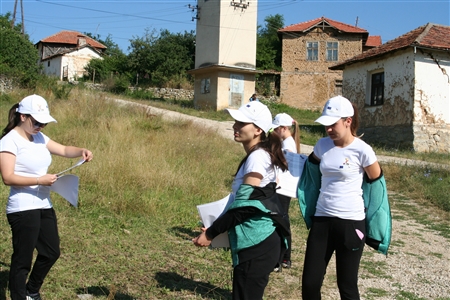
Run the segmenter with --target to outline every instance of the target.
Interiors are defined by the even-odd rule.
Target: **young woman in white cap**
[[[283,151],[287,151],[295,153],[300,153],[299,130],[298,123],[289,115],[285,113],[281,113],[276,115],[273,121],[272,127],[277,134],[282,138],[282,147]],[[295,189],[299,178],[294,178],[294,176],[288,171],[278,173],[278,187],[277,192],[285,214],[288,215],[291,199],[296,197]],[[285,253],[281,265],[284,268],[290,268],[292,264],[291,259],[292,243],[290,235],[288,238],[288,248]],[[279,266],[275,271],[280,271]]]
[[[336,256],[336,264],[337,282],[341,299],[360,299],[358,288],[358,270],[366,238],[365,211],[362,186],[364,173],[371,180],[376,180],[382,176],[382,172],[373,149],[357,136],[358,122],[358,112],[349,100],[341,96],[337,96],[328,100],[325,105],[321,116],[315,121],[325,126],[328,137],[320,139],[314,147],[310,160],[319,165],[321,176],[318,183],[320,191],[313,210],[308,210],[311,214],[310,218],[309,233],[305,256],[302,280],[302,293],[303,299],[312,300],[321,299],[320,291],[329,261],[334,251]],[[300,193],[303,175],[299,185],[299,202],[302,197]]]
[[[285,236],[290,235],[276,192],[276,167],[284,171],[288,168],[281,147],[281,139],[275,132],[271,131],[272,123],[272,117],[268,108],[260,102],[255,101],[244,105],[237,110],[227,109],[231,116],[235,119],[234,130],[234,140],[242,144],[247,155],[240,163],[232,187],[232,203],[224,214],[220,217],[208,228],[202,228],[202,233],[192,241],[198,246],[209,246],[212,239],[221,233],[228,231],[233,262],[233,286],[232,295],[233,299],[262,299],[270,274],[281,259],[282,253],[287,246]]]
[[[39,291],[47,274],[60,255],[60,248],[56,216],[50,200],[50,187],[57,179],[56,174],[46,174],[51,161],[51,154],[57,155],[69,158],[82,157],[86,161],[90,161],[93,157],[91,151],[83,148],[62,145],[52,140],[40,131],[49,123],[57,121],[50,115],[46,100],[39,95],[32,95],[25,98],[10,109],[8,123],[3,130],[0,141],[0,171],[4,184],[11,187],[6,209],[8,221],[11,227],[13,250],[9,275],[9,287],[12,300],[41,300]],[[32,263],[34,248],[38,253],[32,268]]]

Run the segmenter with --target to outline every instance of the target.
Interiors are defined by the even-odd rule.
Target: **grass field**
[[[43,299],[78,299],[76,295],[89,294],[98,299],[231,299],[231,260],[229,251],[196,248],[191,241],[200,231],[196,205],[222,198],[229,192],[234,173],[244,154],[241,145],[186,122],[169,123],[156,116],[148,116],[142,110],[133,108],[119,108],[106,100],[105,95],[74,88],[68,100],[55,100],[50,91],[38,91],[49,100],[51,113],[59,122],[47,126],[43,132],[60,143],[85,147],[93,151],[95,160],[75,169],[72,173],[80,177],[79,208],[74,208],[56,194],[51,195],[57,214],[61,240],[61,257],[48,275],[41,292]],[[389,186],[400,192],[414,185],[416,199],[432,207],[448,208],[450,179],[449,171],[430,170],[427,174],[420,169],[386,166],[385,171]],[[304,248],[307,233],[296,202],[292,201],[290,211],[294,241],[292,254],[294,267],[281,273],[273,273],[264,299],[300,299],[300,280]],[[9,298],[7,287],[11,249],[11,237],[5,214],[0,219],[0,300]],[[10,106],[24,94],[0,97],[0,124],[6,124],[6,113]],[[78,160],[55,157],[49,172],[58,172],[74,164]],[[0,197],[2,205],[6,205],[9,188],[0,184]],[[328,277],[324,287],[336,288],[332,276]],[[423,186],[432,186],[431,196],[425,196]],[[444,235],[449,234],[447,222],[439,230]],[[448,216],[443,209],[434,210],[448,220]],[[430,198],[441,198],[442,202],[435,203]],[[312,114],[305,123],[311,125]]]

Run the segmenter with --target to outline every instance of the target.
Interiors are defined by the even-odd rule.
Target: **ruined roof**
[[[428,23],[381,45],[364,52],[349,59],[339,64],[329,67],[333,70],[342,70],[346,65],[350,65],[359,62],[381,56],[387,53],[410,47],[419,47],[439,50],[450,51],[450,26],[441,25],[430,23]]]
[[[370,47],[376,47],[381,45],[382,43],[381,36],[369,36],[366,41],[365,46]]]
[[[108,48],[104,45],[93,39],[88,36],[76,31],[70,31],[64,30],[43,39],[38,42],[41,43],[54,43],[63,44],[78,45],[79,41],[80,38],[85,39],[86,43],[87,44],[95,48],[100,49],[104,49]]]
[[[322,26],[326,24],[340,31],[348,33],[362,33],[367,34],[368,32],[364,29],[343,23],[336,21],[330,19],[325,17],[321,17],[313,20],[308,21],[287,26],[277,31],[280,33],[287,32],[303,32],[308,31],[318,26]]]

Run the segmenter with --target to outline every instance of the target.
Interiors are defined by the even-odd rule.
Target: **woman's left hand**
[[[207,237],[206,232],[207,228],[202,227],[204,228],[200,229],[202,230],[202,233],[198,236],[196,238],[192,239],[193,244],[199,247],[206,247],[210,245],[211,244],[211,240]]]

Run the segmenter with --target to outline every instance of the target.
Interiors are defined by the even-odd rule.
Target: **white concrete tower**
[[[238,107],[245,103],[255,91],[257,20],[257,0],[252,1],[236,0],[197,0],[196,46],[195,69],[190,71],[195,77],[194,105],[199,108],[219,110],[229,107]]]

